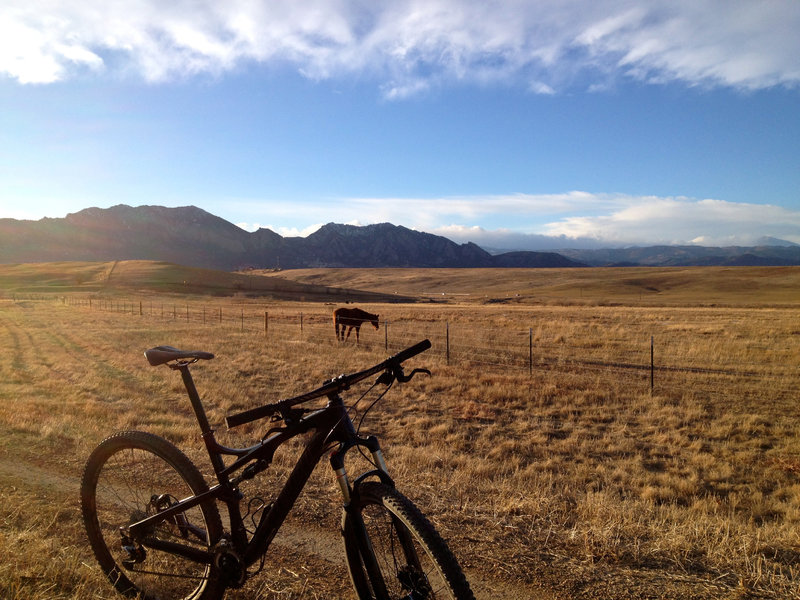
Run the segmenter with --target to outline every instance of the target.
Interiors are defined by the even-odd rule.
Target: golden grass
[[[74,262],[27,264],[0,264],[0,297],[40,293],[71,293],[84,292],[109,296],[132,293],[185,294],[275,298],[283,300],[299,299],[340,302],[351,300],[376,302],[417,300],[428,303],[536,305],[747,306],[799,306],[800,267],[643,267],[555,269],[310,269],[232,273],[187,267],[162,262],[132,260],[111,262]]]
[[[129,260],[125,261],[0,264],[0,297],[30,297],[35,294],[70,293],[85,293],[110,297],[133,292],[168,294],[199,294],[219,296],[263,297],[278,299],[302,299],[310,301],[338,300],[381,301],[393,299],[381,293],[337,288],[301,283],[278,277],[269,278],[248,273],[235,273],[190,267],[157,261]]]
[[[621,268],[535,269],[306,269],[261,273],[266,276],[310,284],[347,287],[420,297],[428,301],[451,302],[525,304],[578,304],[699,305],[747,305],[784,304],[796,306],[800,303],[800,267],[629,267]]]
[[[134,296],[115,306],[61,301],[0,301],[0,482],[0,550],[6,558],[0,571],[0,598],[114,598],[98,574],[84,540],[78,510],[77,485],[85,457],[106,433],[123,428],[145,429],[169,438],[202,465],[206,463],[179,379],[166,369],[148,367],[140,352],[163,343],[213,351],[217,358],[194,369],[213,424],[220,427],[225,414],[312,388],[329,376],[367,366],[397,348],[430,336],[435,348],[413,363],[431,367],[435,375],[391,392],[367,417],[365,427],[381,435],[393,477],[439,526],[468,570],[485,581],[505,580],[527,598],[531,585],[543,587],[549,598],[782,598],[798,596],[800,553],[800,433],[796,424],[800,315],[778,292],[764,291],[760,307],[732,293],[721,306],[633,306],[454,304],[364,305],[381,314],[381,331],[362,327],[362,347],[335,345],[329,305],[185,297]],[[308,558],[275,551],[247,589],[230,597],[264,598],[315,597],[325,579]],[[298,504],[294,524],[316,523],[335,533],[339,512],[336,487],[323,464]],[[219,431],[222,443],[244,443],[258,435],[258,427],[246,426],[240,431]],[[267,476],[267,490],[279,484],[292,459],[281,454]],[[651,334],[655,339],[657,370],[653,394],[647,369]],[[535,361],[529,374],[527,359],[529,336],[534,340]],[[452,349],[448,366],[443,346],[448,332]],[[200,317],[204,307],[208,316],[223,310],[223,321]],[[328,598],[347,592],[346,588],[327,591]],[[264,312],[269,313],[269,332],[263,330]]]

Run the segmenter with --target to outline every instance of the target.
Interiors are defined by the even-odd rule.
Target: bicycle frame
[[[336,445],[329,459],[343,497],[345,508],[349,505],[351,495],[361,482],[370,477],[376,477],[393,486],[377,438],[357,434],[340,394],[336,392],[328,394],[328,405],[303,416],[287,421],[256,445],[246,448],[228,448],[217,443],[189,370],[190,361],[169,366],[180,371],[204,440],[218,482],[207,491],[178,501],[162,511],[127,526],[128,533],[132,538],[146,541],[143,545],[185,557],[199,563],[212,564],[216,552],[199,550],[179,543],[147,538],[146,532],[165,520],[174,519],[187,510],[211,499],[221,501],[226,505],[231,525],[231,548],[246,569],[263,556],[305,486],[315,467],[330,447]],[[237,487],[240,482],[251,479],[268,467],[278,447],[290,439],[310,431],[314,432],[278,495],[261,518],[249,542],[240,508],[240,502],[243,496]],[[344,466],[344,459],[347,452],[356,445],[366,447],[371,453],[376,469],[363,473],[351,485]],[[237,457],[227,468],[223,460],[225,455]],[[364,523],[356,522],[356,535],[360,536]]]

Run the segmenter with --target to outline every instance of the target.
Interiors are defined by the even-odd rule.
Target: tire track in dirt
[[[339,532],[287,521],[281,528],[267,553],[263,572],[252,577],[242,590],[231,590],[226,597],[230,600],[244,600],[252,597],[257,590],[271,598],[316,598],[321,594],[328,598],[353,598],[344,562],[341,536]],[[18,460],[4,453],[0,455],[0,484],[55,494],[59,499],[74,497],[74,520],[80,520],[80,474],[59,472],[28,462]],[[488,573],[469,570],[467,575],[477,599],[514,600],[554,600],[554,596],[532,586],[493,579]],[[301,591],[288,589],[291,584],[302,586]]]
[[[0,313],[0,329],[8,338],[7,348],[11,348],[11,356],[0,362],[0,373],[8,367],[11,376],[4,378],[6,382],[26,385],[29,393],[34,390],[45,398],[67,386],[79,388],[90,397],[102,399],[107,392],[98,382],[115,381],[114,391],[124,393],[130,391],[132,395],[141,394],[143,383],[128,370],[115,366],[101,349],[96,348],[90,335],[85,335],[79,327],[74,331],[63,328],[38,328],[35,321],[27,322],[24,315],[18,316]]]
[[[3,343],[3,346],[10,354],[9,358],[3,361],[3,367],[2,371],[8,371],[8,373],[4,378],[7,383],[28,383],[33,379],[30,372],[28,359],[26,356],[25,349],[30,346],[30,334],[23,329],[6,316],[0,319],[0,326],[3,331],[3,335],[8,341]],[[21,338],[26,337],[29,343],[24,346]],[[4,368],[7,363],[8,369]]]
[[[42,339],[55,338],[54,334],[49,329],[42,335],[41,330],[32,325],[24,326],[24,319],[16,319],[9,315],[0,318],[0,322],[12,341],[12,355],[10,363],[13,371],[19,374],[25,383],[36,385],[47,379],[39,375],[39,371],[46,371],[49,378],[55,371],[56,363],[48,357],[56,355],[75,364],[71,353],[65,352],[61,344],[55,344],[60,347],[54,353]]]

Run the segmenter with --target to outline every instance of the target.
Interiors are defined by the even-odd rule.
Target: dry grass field
[[[550,304],[618,304],[650,306],[675,305],[679,306],[742,305],[754,304],[759,306],[783,304],[795,306],[799,305],[800,269],[792,267],[685,267],[664,268],[626,267],[622,268],[557,269],[307,269],[262,273],[269,277],[314,285],[343,287],[419,297],[423,299],[464,303]]]
[[[256,298],[236,288],[232,297],[190,295],[131,288],[88,287],[92,278],[55,277],[44,287],[36,276],[20,285],[21,265],[14,277],[0,270],[0,479],[0,597],[17,600],[115,598],[98,571],[86,543],[79,514],[78,484],[86,456],[105,435],[120,429],[144,429],[167,437],[203,466],[203,451],[178,378],[165,368],[149,368],[141,351],[160,344],[213,351],[218,357],[194,369],[196,382],[224,444],[243,444],[259,437],[257,425],[226,433],[224,415],[314,387],[327,377],[368,366],[402,346],[429,336],[435,347],[412,364],[431,368],[434,375],[393,390],[366,416],[364,428],[380,435],[397,485],[431,517],[461,560],[480,598],[800,598],[800,433],[797,402],[800,385],[800,269],[636,269],[465,271],[287,271],[276,275],[300,282],[419,297],[416,304],[370,303],[359,305],[381,315],[381,331],[364,326],[361,346],[335,344],[329,304]],[[267,599],[351,597],[338,548],[339,499],[332,476],[322,464],[268,556],[263,570],[229,598]],[[287,472],[292,456],[279,455],[260,488],[266,498]],[[655,339],[655,383],[650,389],[650,338]]]

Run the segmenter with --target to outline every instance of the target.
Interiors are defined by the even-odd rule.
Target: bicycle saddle
[[[200,360],[198,359],[208,360],[215,357],[212,353],[200,351],[183,351],[170,346],[158,346],[145,351],[144,354],[151,366],[157,366],[175,360]]]

